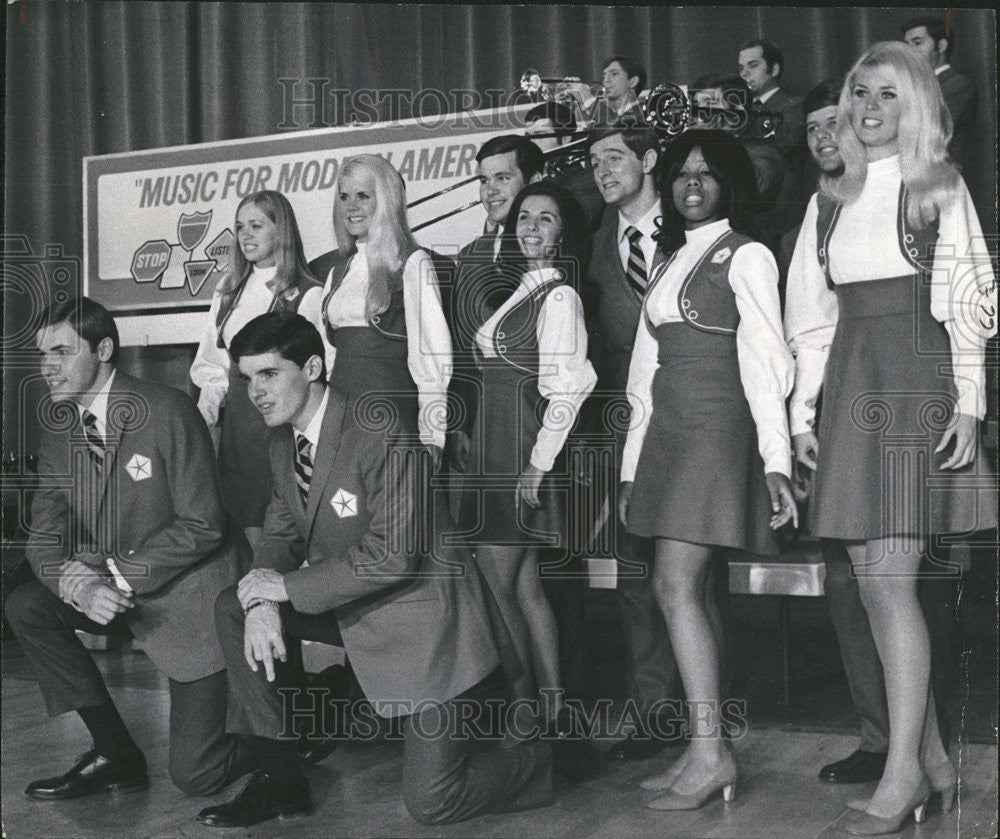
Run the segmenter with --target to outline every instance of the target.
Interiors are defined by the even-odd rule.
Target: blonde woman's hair
[[[279,192],[266,190],[250,194],[240,201],[236,211],[236,218],[245,205],[252,204],[269,218],[276,226],[276,242],[274,254],[276,267],[274,293],[279,294],[289,288],[298,277],[312,279],[304,254],[302,242],[293,209],[285,196]],[[246,259],[237,241],[233,241],[227,270],[217,284],[216,291],[221,297],[220,310],[228,309],[242,284],[251,272],[253,265]]]
[[[947,154],[947,146],[952,136],[952,121],[943,99],[938,81],[927,61],[903,42],[881,42],[875,44],[864,53],[847,75],[839,99],[837,122],[837,136],[845,172],[837,177],[822,176],[821,189],[838,202],[849,203],[856,199],[864,187],[867,171],[866,149],[855,132],[850,118],[852,98],[858,72],[862,67],[883,70],[895,84],[899,107],[898,145],[902,180],[908,191],[907,218],[912,227],[921,228],[931,223],[938,215],[943,204],[949,200],[960,181],[958,170]]]
[[[333,209],[334,227],[339,248],[344,254],[356,250],[355,237],[348,232],[341,212],[340,183],[346,175],[366,174],[372,178],[376,205],[369,229],[366,250],[369,280],[366,296],[366,318],[383,312],[388,308],[391,296],[402,287],[402,268],[410,253],[418,247],[409,228],[406,215],[405,184],[397,170],[384,158],[369,153],[351,157],[343,163],[340,171]]]

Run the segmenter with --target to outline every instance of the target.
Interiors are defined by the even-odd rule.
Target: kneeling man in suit
[[[271,428],[270,452],[274,489],[252,570],[216,601],[216,625],[228,663],[231,695],[229,730],[254,739],[262,765],[234,801],[202,810],[198,820],[219,827],[249,826],[274,817],[307,812],[311,807],[310,788],[296,761],[293,728],[295,687],[301,683],[287,648],[301,639],[343,644],[367,698],[382,717],[406,716],[403,795],[408,811],[421,823],[456,822],[481,813],[510,811],[548,804],[551,798],[551,749],[540,741],[507,749],[484,750],[454,725],[474,704],[487,702],[498,660],[478,578],[470,564],[433,562],[421,549],[417,530],[419,443],[413,429],[374,427],[338,391],[327,387],[323,345],[318,331],[300,315],[274,312],[257,317],[237,334],[230,348],[248,385],[250,398]]]
[[[192,399],[178,390],[134,378],[115,368],[120,342],[114,319],[101,305],[85,297],[55,304],[44,313],[36,339],[50,398],[42,403],[38,469],[39,485],[33,497],[27,558],[37,579],[13,590],[5,602],[5,613],[36,675],[50,716],[76,710],[93,737],[93,746],[66,774],[30,783],[25,794],[36,799],[68,799],[106,790],[137,791],[149,786],[145,760],[117,709],[94,662],[74,632],[131,634],[170,683],[170,776],[188,794],[208,795],[251,768],[250,757],[226,731],[227,691],[225,665],[211,616],[215,598],[239,577],[247,550],[242,536],[231,529],[221,502],[214,452],[209,432]]]

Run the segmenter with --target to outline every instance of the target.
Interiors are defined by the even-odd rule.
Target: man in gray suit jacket
[[[965,170],[969,162],[971,135],[975,125],[976,105],[976,90],[972,81],[952,68],[950,61],[955,41],[954,30],[947,27],[944,21],[933,17],[920,17],[909,20],[901,28],[904,41],[929,62],[939,80],[943,97],[953,122],[953,137],[948,149],[950,155]],[[966,180],[970,176],[965,172]]]
[[[747,84],[753,96],[751,111],[756,110],[779,114],[782,118],[773,140],[784,155],[798,161],[803,155],[805,140],[805,119],[802,97],[789,95],[778,86],[784,67],[784,58],[780,48],[763,38],[746,42],[741,46],[738,57],[739,75]]]
[[[230,349],[248,383],[250,397],[272,429],[270,452],[275,489],[251,572],[216,601],[216,624],[228,665],[232,698],[229,728],[251,738],[261,757],[261,766],[235,800],[201,811],[199,820],[215,827],[238,827],[311,809],[311,792],[295,758],[296,689],[301,683],[287,643],[304,639],[343,644],[368,700],[381,717],[406,716],[403,797],[409,812],[421,823],[455,822],[486,812],[504,812],[548,804],[551,796],[551,749],[543,742],[478,752],[461,724],[469,722],[468,711],[485,708],[493,687],[491,676],[499,661],[477,572],[462,553],[434,553],[424,546],[418,480],[421,447],[413,432],[392,420],[377,427],[361,405],[350,411],[343,395],[326,385],[322,340],[315,328],[299,315],[275,312],[254,318],[235,338]]]
[[[238,579],[245,547],[242,537],[231,530],[221,502],[210,433],[193,402],[178,390],[138,380],[116,369],[119,340],[114,320],[99,303],[82,298],[54,305],[44,313],[36,340],[50,394],[42,406],[43,431],[39,449],[39,486],[33,498],[27,558],[37,579],[14,590],[5,603],[6,615],[35,672],[50,715],[76,710],[93,736],[93,747],[64,775],[32,782],[25,794],[38,799],[67,799],[105,790],[134,791],[148,787],[146,763],[117,710],[92,659],[75,635],[77,628],[92,633],[129,632],[170,683],[170,774],[175,783],[188,794],[211,794],[251,767],[235,739],[225,734],[227,687],[224,661],[212,621],[212,606],[218,593]]]

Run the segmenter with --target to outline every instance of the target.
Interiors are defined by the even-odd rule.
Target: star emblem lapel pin
[[[341,518],[352,517],[357,515],[357,496],[339,487],[332,497],[330,503],[335,513]]]
[[[731,248],[725,247],[714,254],[711,261],[715,264],[720,264],[726,261],[732,254]]]
[[[129,475],[135,483],[152,477],[151,462],[148,457],[135,453],[130,459],[125,467]]]

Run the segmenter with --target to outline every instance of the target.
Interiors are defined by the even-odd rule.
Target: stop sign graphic
[[[156,281],[163,274],[169,263],[172,246],[163,239],[148,241],[138,248],[133,257],[131,268],[132,275],[136,282],[143,283]]]

